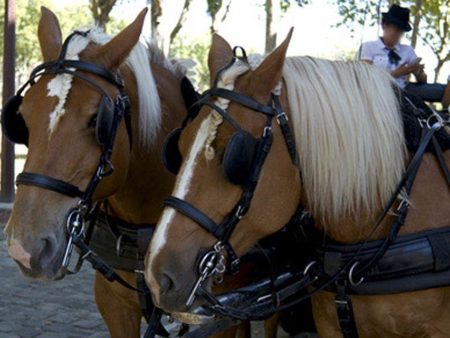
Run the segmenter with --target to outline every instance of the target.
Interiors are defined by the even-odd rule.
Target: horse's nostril
[[[42,239],[43,243],[43,244],[39,257],[39,264],[41,268],[45,269],[54,259],[57,253],[58,248],[55,237],[49,237]]]
[[[160,281],[160,292],[161,294],[165,294],[173,288],[173,284],[174,285],[172,280],[168,275],[164,274],[163,274]]]

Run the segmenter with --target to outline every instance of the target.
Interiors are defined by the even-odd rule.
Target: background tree
[[[190,7],[191,1],[192,0],[185,0],[183,6],[182,10],[178,19],[173,29],[170,34],[169,41],[169,47],[173,42],[176,36],[179,32],[181,29],[183,25]]]
[[[153,41],[161,41],[162,37],[159,31],[160,19],[162,15],[162,8],[163,0],[151,0],[151,9],[150,13],[151,17],[150,22],[151,20],[151,37]]]
[[[37,29],[40,18],[40,7],[45,6],[52,7],[52,0],[16,0],[16,78],[18,83],[22,83],[24,79],[28,75],[31,68],[41,62],[42,58],[37,36]],[[84,5],[75,5],[73,6],[67,6],[63,9],[55,12],[60,22],[63,35],[66,36],[75,29],[90,26],[93,22],[92,16],[89,8]],[[125,22],[118,20],[110,20],[108,27],[111,33],[115,33],[125,27]],[[1,30],[0,46],[0,50],[3,50],[3,30]],[[4,18],[1,10],[0,23],[3,25]]]
[[[172,43],[171,48],[170,56],[183,60],[185,64],[192,60],[190,73],[188,74],[190,79],[193,79],[197,88],[201,91],[205,90],[209,85],[209,70],[207,65],[207,61],[210,45],[210,37],[201,39],[199,38],[193,38],[177,36]]]
[[[450,28],[449,30],[450,22],[450,0],[427,0],[423,2],[421,9],[422,17],[418,35],[423,38],[423,40],[431,49],[436,57],[437,63],[435,69],[435,76],[434,81],[437,81],[439,75],[442,68],[446,62],[450,61]]]
[[[310,0],[265,0],[264,8],[266,16],[265,29],[265,53],[269,53],[271,51],[276,47],[277,31],[277,24],[280,18],[281,12],[285,12],[291,7],[292,3],[295,3],[299,6],[303,6],[310,3]]]
[[[110,21],[110,14],[113,8],[117,1],[118,0],[89,0],[89,7],[92,13],[92,15],[95,21],[95,24],[104,29],[106,28],[106,24]]]
[[[217,32],[217,27],[218,23],[224,22],[229,12],[232,0],[228,0],[226,5],[224,7],[224,1],[220,0],[207,0],[207,12],[211,19],[210,30],[211,34],[213,34]],[[223,9],[223,13],[218,22],[219,13]]]

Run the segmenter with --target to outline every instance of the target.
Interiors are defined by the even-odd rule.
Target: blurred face
[[[384,41],[387,45],[391,45],[393,46],[399,43],[404,35],[404,31],[400,28],[392,24],[383,24],[383,37]]]

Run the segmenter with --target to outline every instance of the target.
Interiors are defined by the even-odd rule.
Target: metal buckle
[[[354,287],[356,287],[362,284],[365,278],[366,277],[361,277],[358,282],[355,282],[354,279],[353,274],[355,269],[359,264],[361,262],[357,261],[351,266],[351,267],[348,274],[348,279],[350,284]]]
[[[264,128],[262,136],[265,137],[272,131],[272,127],[271,126],[268,126],[264,127]]]
[[[243,207],[240,205],[239,205],[236,211],[235,216],[240,220],[241,220],[243,216],[242,211],[243,211]],[[220,243],[219,241],[216,245],[219,243]]]
[[[309,273],[312,267],[316,265],[317,263],[317,261],[310,261],[312,262],[308,263],[303,272],[303,276],[305,276],[306,277]],[[318,275],[315,275],[312,281],[316,281],[318,279]]]
[[[409,196],[408,195],[406,192],[407,191],[402,190],[399,195],[400,202],[396,210],[397,212],[400,211],[405,205],[408,209],[410,205],[410,203],[408,199]]]
[[[99,167],[99,177],[102,178],[108,176],[112,174],[114,170],[114,167],[111,161],[109,160],[107,160],[106,164],[102,166]]]
[[[117,256],[121,256],[122,254],[122,247],[121,249],[122,244],[123,234],[121,234],[118,238],[116,244],[116,252]]]
[[[67,218],[66,224],[66,228],[69,235],[61,266],[64,270],[68,267],[73,250],[73,241],[75,236],[81,236],[84,230],[84,220],[81,213],[79,209],[74,209],[76,210],[72,210]],[[77,266],[79,265],[80,265],[78,262]]]
[[[279,126],[281,123],[280,119],[283,117],[286,121],[289,121],[289,119],[287,115],[283,110],[280,114],[276,115],[276,119]]]

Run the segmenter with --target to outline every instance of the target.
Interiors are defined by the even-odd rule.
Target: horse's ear
[[[291,28],[287,36],[281,45],[280,45],[267,56],[259,66],[255,69],[252,77],[252,81],[255,85],[255,89],[259,95],[266,96],[271,92],[281,79],[283,70],[284,62],[286,57],[286,53],[293,33],[293,28]]]
[[[42,6],[41,9],[41,17],[38,26],[38,37],[44,62],[55,60],[58,58],[62,45],[62,35],[60,25],[58,19],[54,13],[47,8]]]
[[[208,67],[209,67],[211,83],[214,83],[218,72],[223,68],[230,63],[233,57],[233,52],[231,47],[227,41],[222,37],[216,33],[217,34],[213,34],[212,40],[212,44],[209,52],[208,61]]]
[[[100,62],[107,68],[112,70],[118,68],[125,60],[128,55],[138,42],[141,34],[144,23],[144,20],[148,10],[146,7],[138,15],[134,21],[112,39],[106,44],[102,46],[99,52]]]

